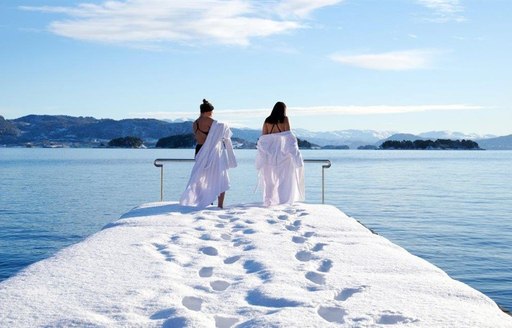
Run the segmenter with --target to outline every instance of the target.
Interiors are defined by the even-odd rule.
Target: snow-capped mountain
[[[423,138],[430,139],[460,139],[458,140],[467,139],[471,140],[482,139],[494,138],[497,136],[488,134],[484,135],[480,135],[475,133],[465,134],[467,133],[448,131],[427,131],[429,132],[420,133],[419,136]]]
[[[295,134],[300,138],[321,146],[330,145],[347,145],[351,148],[355,148],[366,145],[371,145],[396,133],[397,132],[391,131],[359,130],[344,130],[324,132],[315,132],[302,129],[294,129]]]

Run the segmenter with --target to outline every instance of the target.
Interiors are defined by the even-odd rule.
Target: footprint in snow
[[[255,249],[257,248],[253,245],[246,245],[245,247],[244,245],[243,251],[250,251]]]
[[[298,231],[300,228],[302,224],[302,221],[300,220],[295,220],[291,225],[287,225],[286,228],[287,230],[292,231]]]
[[[166,245],[158,244],[153,244],[153,245],[157,250],[160,254],[164,256],[165,260],[170,262],[174,260],[174,254],[170,251],[167,249]]]
[[[204,254],[211,256],[216,256],[218,255],[218,251],[215,247],[207,246],[209,247],[204,247],[199,250]]]
[[[280,220],[288,220],[289,216],[287,215],[279,215],[278,218]]]
[[[322,248],[328,244],[322,243],[317,243],[311,250],[314,252],[318,252],[322,250],[324,249]]]
[[[306,273],[305,277],[312,282],[319,285],[324,285],[325,283],[325,279],[324,275],[319,273],[310,271]]]
[[[238,261],[241,257],[242,256],[231,256],[233,257],[229,257],[224,260],[224,264],[232,264]]]
[[[304,237],[309,238],[315,235],[315,232],[305,232],[304,235]]]
[[[218,291],[223,291],[227,289],[231,284],[228,282],[221,280],[218,280],[210,282],[210,286],[211,286],[213,290]]]
[[[170,317],[176,313],[176,310],[171,308],[167,309],[166,309],[158,311],[151,315],[150,319],[153,320],[157,320],[166,319]]]
[[[298,251],[295,255],[296,259],[302,262],[306,262],[311,260],[313,257],[312,253],[308,251],[300,250],[302,251]]]
[[[337,296],[336,294],[335,300],[341,301],[345,301],[354,295],[354,294],[363,292],[365,290],[366,286],[358,286],[360,287],[350,288],[345,288],[342,290],[340,292]]]
[[[303,237],[299,236],[293,236],[292,239],[293,242],[299,244],[300,244],[304,243],[307,239]]]
[[[214,315],[215,321],[215,327],[218,328],[229,328],[236,324],[239,320],[238,318],[226,317],[224,317],[216,315],[215,317]]]
[[[198,273],[200,277],[206,278],[207,277],[211,277],[213,274],[213,267],[204,267],[200,269]]]
[[[333,264],[332,260],[328,259],[323,259],[325,260],[322,260],[317,270],[325,273],[329,272],[333,265]]]
[[[214,226],[217,228],[224,228],[225,226],[225,224],[221,223],[219,223]]]
[[[339,323],[341,324],[345,322],[344,318],[347,314],[347,313],[344,309],[335,307],[328,307],[320,306],[317,311],[318,315],[328,322]]]
[[[224,233],[222,235],[221,233],[221,238],[224,240],[231,240],[231,235]]]
[[[244,262],[243,267],[246,271],[247,275],[248,274],[256,273],[261,280],[266,281],[271,280],[269,279],[273,276],[272,275],[266,268],[263,264],[257,261],[253,260],[248,260]]]
[[[378,320],[377,318],[377,323],[379,324],[388,325],[392,325],[405,324],[415,322],[419,321],[418,320],[413,318],[407,317],[402,314],[398,312],[388,311],[384,311],[384,312],[380,314]]]
[[[265,294],[259,290],[255,289],[248,292],[246,298],[246,300],[249,304],[259,306],[277,308],[292,307],[296,307],[301,305],[301,303],[296,301],[283,298],[276,298]]]
[[[203,300],[197,297],[187,296],[182,299],[182,304],[188,309],[194,311],[200,311],[201,309],[202,304]]]
[[[233,239],[233,246],[236,247],[249,244],[252,242],[249,240],[244,239],[240,237]]]
[[[215,240],[215,239],[211,234],[207,233],[203,234],[202,234],[200,238],[202,240]]]
[[[236,224],[236,225],[232,227],[232,232],[237,232],[239,231],[247,228],[247,226],[242,224]]]

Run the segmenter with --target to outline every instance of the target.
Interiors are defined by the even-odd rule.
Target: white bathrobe
[[[226,124],[215,121],[212,124],[205,142],[195,157],[195,161],[188,184],[180,199],[180,204],[186,206],[195,206],[203,208],[216,201],[219,194],[228,190],[230,186],[230,182],[227,169],[236,167],[237,163],[234,154],[231,140],[232,132]]]
[[[259,185],[263,191],[263,205],[268,206],[280,204],[290,204],[296,201],[303,201],[305,198],[304,175],[304,168],[303,159],[298,147],[297,137],[290,131],[285,132],[263,135],[259,139],[257,144],[256,167],[258,171],[259,181]]]

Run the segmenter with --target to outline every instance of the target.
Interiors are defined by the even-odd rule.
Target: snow
[[[212,206],[200,211],[171,202],[146,204],[136,208],[84,241],[58,252],[55,256],[32,265],[17,275],[0,284],[0,327],[301,327],[512,327],[512,318],[501,311],[491,299],[461,282],[451,279],[445,272],[370,231],[331,205],[299,204],[266,208],[254,204],[233,206],[221,210]]]

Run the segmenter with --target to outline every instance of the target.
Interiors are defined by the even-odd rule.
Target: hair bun
[[[213,111],[214,107],[212,104],[205,99],[203,99],[203,103],[200,105],[200,109],[201,113],[205,112],[209,112]]]

